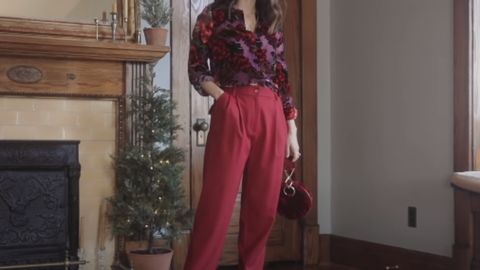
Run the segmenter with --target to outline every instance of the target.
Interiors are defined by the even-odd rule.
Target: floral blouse
[[[190,49],[188,70],[190,80],[195,89],[203,96],[209,95],[201,88],[201,83],[207,81],[213,81],[220,87],[241,86],[255,84],[267,87],[278,93],[282,100],[286,120],[297,118],[297,111],[294,105],[288,80],[287,66],[285,58],[284,36],[283,32],[279,31],[269,34],[269,26],[259,21],[254,32],[246,30],[245,25],[243,11],[236,8],[213,8],[210,3],[198,17],[193,31]]]

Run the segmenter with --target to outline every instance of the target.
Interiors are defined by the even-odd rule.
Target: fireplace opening
[[[61,266],[53,266],[68,262],[74,264],[79,260],[78,256],[79,186],[80,169],[78,145],[80,141],[22,141],[0,140],[0,269],[23,266],[22,269],[79,269],[75,264],[69,267]]]

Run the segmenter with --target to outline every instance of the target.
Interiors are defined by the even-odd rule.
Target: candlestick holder
[[[142,37],[141,32],[140,30],[136,30],[136,36],[135,36],[137,44],[141,44],[142,42]]]
[[[129,18],[125,17],[123,19],[123,27],[124,37],[124,41],[127,42],[127,31],[128,23],[128,19]]]
[[[110,13],[112,18],[111,24],[112,32],[112,40],[115,41],[116,39],[116,33],[117,25],[118,21],[117,14],[116,12],[112,12]]]
[[[99,19],[97,18],[94,19],[96,34],[96,39],[98,42],[99,38]]]

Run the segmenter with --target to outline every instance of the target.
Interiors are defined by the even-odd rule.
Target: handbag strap
[[[284,183],[283,190],[284,195],[291,197],[295,196],[296,192],[296,190],[294,186],[293,187],[294,182],[293,177],[294,177],[295,167],[295,163],[290,159],[286,159],[285,163],[285,167],[284,171],[285,177]]]

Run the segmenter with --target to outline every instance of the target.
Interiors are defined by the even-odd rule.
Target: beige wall
[[[442,255],[450,256],[453,239],[453,200],[449,180],[453,167],[453,0],[333,0],[331,4],[331,47],[332,165],[332,230],[333,234]],[[418,228],[407,228],[407,206],[415,206],[418,210]]]
[[[80,147],[79,151],[81,168],[80,187],[80,216],[83,221],[80,226],[81,240],[81,248],[85,248],[85,259],[90,262],[83,270],[96,270],[96,253],[97,247],[100,203],[103,199],[112,195],[114,186],[114,174],[111,163],[111,156],[115,150],[115,134],[116,116],[114,102],[109,100],[56,99],[50,98],[0,97],[0,139],[26,139],[49,140],[80,140]],[[114,250],[114,244],[107,230],[106,237],[106,269],[112,264]]]
[[[0,0],[0,16],[12,17],[29,18],[52,20],[84,22],[93,22],[95,17],[101,18],[103,9],[104,11],[111,12],[113,0],[14,0]]]

